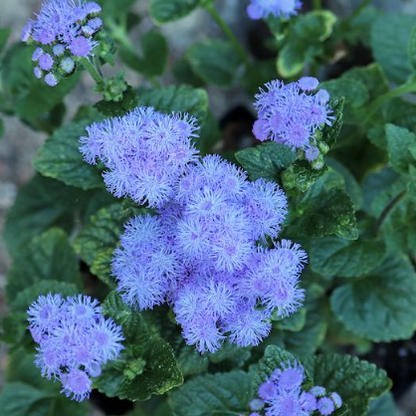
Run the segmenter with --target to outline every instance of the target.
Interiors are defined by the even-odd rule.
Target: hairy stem
[[[207,3],[205,7],[212,17],[228,38],[230,42],[244,63],[248,66],[251,64],[250,59],[245,50],[233,33],[227,24],[220,15],[211,3]]]
[[[103,87],[104,85],[104,81],[97,68],[88,58],[82,58],[80,61],[84,67],[89,73],[99,87]]]

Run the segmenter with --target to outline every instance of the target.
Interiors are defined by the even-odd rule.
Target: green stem
[[[376,224],[376,228],[377,232],[378,233],[385,220],[386,220],[388,216],[400,202],[406,195],[408,190],[404,190],[393,199],[385,208],[381,214]]]
[[[399,97],[407,93],[416,92],[416,83],[406,83],[398,87],[397,88],[386,93],[381,96],[372,103],[367,110],[367,115],[364,121],[368,121],[375,112],[384,104],[390,100],[394,98]]]
[[[316,10],[321,10],[322,8],[322,0],[313,0],[313,9]]]
[[[394,98],[400,97],[407,93],[416,92],[416,83],[412,82],[410,83],[406,83],[382,95],[375,100],[366,110],[366,115],[361,123],[361,127],[365,127],[365,125],[369,122],[376,111],[383,105],[390,100]],[[349,143],[352,138],[360,131],[360,127],[353,130],[350,135],[333,147],[333,149],[342,147],[342,143]]]
[[[84,67],[89,73],[99,87],[103,87],[104,85],[104,81],[102,77],[96,67],[96,66],[91,63],[88,58],[81,58],[80,62],[81,62]]]
[[[349,27],[352,23],[369,5],[372,1],[373,0],[363,0],[361,3],[348,18],[344,21],[342,25],[344,29]]]
[[[227,37],[242,60],[247,66],[251,65],[250,59],[245,50],[233,33],[227,24],[220,15],[211,3],[205,5],[206,9]]]

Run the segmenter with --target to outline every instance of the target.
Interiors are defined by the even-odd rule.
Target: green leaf
[[[317,11],[313,11],[304,15],[299,16],[294,25],[294,34],[308,42],[322,42],[329,38],[333,31],[337,18],[335,14],[328,10],[321,10]]]
[[[296,160],[296,156],[292,150],[288,147],[274,142],[268,142],[252,148],[248,148],[237,152],[235,156],[240,164],[247,172],[252,181],[262,178],[269,180],[276,180],[281,171],[287,168]]]
[[[248,409],[248,404],[251,398],[251,377],[248,373],[241,371],[233,371],[228,373],[223,373],[209,374],[198,376],[188,381],[181,387],[172,392],[169,399],[170,404],[173,411],[176,416],[208,416],[212,415],[225,416],[231,413],[246,412]]]
[[[382,396],[371,401],[369,407],[369,411],[366,416],[397,416],[397,411],[392,394],[388,393]]]
[[[128,112],[134,109],[138,106],[138,98],[136,93],[132,87],[128,86],[124,92],[121,101],[109,101],[103,100],[98,102],[94,106],[101,114],[107,117],[119,117],[123,116]]]
[[[255,374],[252,380],[252,391],[257,392],[259,387],[266,379],[270,377],[273,372],[278,368],[282,368],[282,365],[287,363],[289,361],[293,363],[296,359],[294,355],[285,350],[278,347],[274,345],[270,345],[266,347],[263,358],[258,362]]]
[[[345,101],[343,97],[338,100],[333,100],[330,102],[330,106],[332,109],[332,117],[336,118],[332,122],[331,126],[327,125],[323,128],[322,133],[322,140],[331,148],[337,141],[339,135],[343,126],[343,121],[344,121],[343,117],[344,105]]]
[[[43,280],[50,280],[64,282],[77,285],[79,288],[81,284],[78,266],[78,261],[66,234],[60,229],[54,228],[34,238],[30,244],[23,248],[13,262],[8,274],[6,292],[9,302],[17,301],[18,294],[31,285],[40,283]]]
[[[220,363],[224,363],[224,361],[228,361],[232,368],[237,368],[241,367],[250,359],[251,355],[251,347],[239,347],[228,342],[225,342],[218,351],[209,354],[209,359],[211,363],[216,364]]]
[[[4,123],[2,118],[0,118],[0,140],[3,136],[4,132]]]
[[[142,52],[142,56],[138,55],[135,50],[131,50],[125,47],[121,46],[119,53],[121,58],[128,66],[147,77],[156,77],[163,74],[167,61],[169,51],[168,48],[168,44],[164,36],[160,33],[154,31],[150,31],[141,36]]]
[[[378,63],[382,66],[388,77],[392,82],[399,84],[404,83],[408,78],[411,72],[411,68],[408,59],[408,51],[412,30],[414,26],[414,17],[403,14],[394,14],[388,13],[377,18],[372,27],[371,42],[374,57]]]
[[[64,282],[57,280],[49,280],[42,280],[31,285],[19,292],[15,299],[11,302],[9,302],[9,307],[14,310],[21,311],[25,312],[29,307],[39,296],[44,295],[44,296],[50,293],[58,293],[65,297],[68,296],[72,296],[76,295],[79,291],[79,287],[72,283]]]
[[[361,80],[350,77],[343,77],[325,82],[320,85],[320,88],[327,90],[330,94],[332,100],[340,100],[345,99],[345,106],[343,110],[345,121],[348,122],[353,123],[360,120],[361,113],[359,111],[364,105],[368,103],[370,96],[369,91],[364,83]]]
[[[79,234],[74,243],[75,250],[80,256],[91,268],[91,272],[96,275],[103,281],[110,286],[115,285],[111,275],[111,263],[114,250],[118,243],[120,234],[123,232],[124,223],[135,214],[141,212],[125,208],[121,203],[116,203],[101,209],[96,214],[91,217],[90,223]]]
[[[305,327],[307,311],[305,307],[301,307],[297,312],[293,314],[288,317],[282,319],[278,318],[275,327],[279,329],[294,332],[299,332]],[[272,320],[274,320],[274,316],[272,316]]]
[[[10,48],[6,54],[2,63],[2,79],[6,97],[10,102],[11,110],[15,111],[16,115],[36,128],[41,128],[39,121],[42,117],[48,114],[57,104],[61,103],[63,99],[75,86],[78,82],[79,78],[78,74],[67,79],[61,80],[56,87],[52,88],[47,85],[41,80],[37,80],[33,74],[33,64],[31,57],[35,48],[26,45],[16,44]]]
[[[161,24],[176,20],[186,16],[199,6],[202,0],[172,0],[168,1],[162,0],[151,0],[150,7],[150,13],[152,18],[156,24]]]
[[[194,44],[187,50],[186,57],[190,64],[193,71],[202,79],[209,84],[225,87],[231,86],[236,77],[236,73],[241,63],[240,57],[233,47],[229,42],[220,40],[206,40],[200,43]]]
[[[327,171],[327,167],[325,166],[321,169],[314,169],[308,161],[304,160],[298,160],[291,166],[282,174],[283,187],[286,189],[296,189],[301,192],[305,192]]]
[[[12,31],[12,29],[10,28],[0,28],[0,54],[1,54],[7,43],[7,41]]]
[[[50,391],[41,390],[21,382],[15,382],[11,383],[6,383],[0,394],[0,416],[24,416],[28,415],[31,408],[35,403],[53,396]]]
[[[343,183],[343,188],[347,193],[350,197],[354,204],[354,207],[358,210],[360,209],[363,203],[363,197],[361,188],[357,180],[349,170],[339,162],[335,159],[330,158],[326,158],[325,161],[330,168],[337,173],[342,176],[344,184]]]
[[[302,330],[296,332],[282,329],[279,325],[274,324],[274,328],[278,328],[272,334],[266,342],[274,343],[297,357],[302,358],[314,354],[325,339],[328,323],[329,310],[326,299],[323,295],[324,293],[321,287],[316,285],[312,285],[307,288],[306,293],[305,307],[306,311],[306,319]]]
[[[101,375],[96,381],[95,386],[109,397],[117,397],[121,399],[138,400],[147,400],[154,394],[160,395],[183,383],[183,376],[176,363],[172,348],[151,326],[142,314],[129,308],[116,293],[112,291],[103,304],[103,312],[112,318],[123,327],[124,343],[125,349],[117,360],[108,364]]]
[[[198,374],[204,372],[208,369],[209,360],[207,355],[202,355],[196,350],[194,346],[184,345],[177,356],[178,365],[181,371],[185,377],[188,376]]]
[[[350,240],[354,240],[358,238],[358,233],[353,203],[347,194],[342,189],[331,189],[327,191],[323,189],[314,195],[315,190],[311,188],[310,192],[313,196],[308,200],[305,196],[308,205],[302,210],[303,214],[294,221],[294,225],[302,235],[310,237],[321,237],[333,234],[341,238]]]
[[[371,272],[370,276],[360,280],[345,284],[335,290],[331,296],[331,309],[339,320],[352,332],[363,337],[376,342],[411,338],[416,328],[416,310],[413,305],[416,294],[416,275],[409,261],[404,258],[387,259],[380,267]]]
[[[390,389],[392,384],[385,371],[366,361],[360,360],[356,357],[346,355],[334,354],[329,355],[319,355],[313,358],[309,358],[305,363],[305,367],[312,379],[315,385],[324,386],[329,392],[336,392],[341,396],[344,403],[348,408],[347,416],[364,416],[367,414],[369,401],[380,396]]]
[[[40,176],[36,176],[20,189],[13,205],[8,213],[4,227],[3,235],[11,256],[19,254],[21,248],[33,238],[51,227],[58,226],[69,232],[73,226],[75,217],[82,215],[83,210],[87,211],[97,203],[104,207],[113,199],[109,193],[104,191],[90,191],[86,193],[76,188],[66,186],[61,182]]]
[[[70,186],[78,187],[84,190],[95,188],[103,187],[103,180],[100,172],[96,166],[92,166],[85,162],[79,149],[80,145],[79,138],[87,134],[85,128],[92,123],[92,119],[84,122],[70,123],[55,132],[43,145],[39,150],[36,158],[34,162],[34,167],[44,176],[59,180]]]
[[[143,106],[153,106],[156,110],[167,113],[174,112],[186,112],[198,118],[200,122],[205,119],[208,111],[208,95],[206,91],[202,89],[198,89],[185,85],[180,86],[171,86],[152,89],[141,89],[138,91],[139,99],[138,105]]]
[[[137,0],[117,0],[115,3],[114,0],[97,0],[102,6],[102,12],[104,16],[113,19],[119,17],[126,14],[128,10]]]
[[[416,26],[414,26],[411,32],[409,41],[408,46],[408,60],[414,72],[415,70],[416,72]]]
[[[411,152],[411,148],[416,146],[416,135],[405,128],[399,127],[392,124],[389,124],[385,126],[386,131],[387,143],[390,160],[393,169],[399,173],[408,174],[409,172],[409,166],[416,167],[416,161]]]
[[[353,241],[346,240],[335,237],[325,237],[318,239],[312,239],[309,252],[311,261],[311,267],[314,272],[320,274],[326,278],[330,278],[335,276],[348,278],[359,277],[367,274],[381,263],[385,255],[385,246],[381,243],[377,241],[365,241],[361,240]]]
[[[293,41],[289,42],[283,47],[278,56],[277,63],[277,69],[280,75],[284,78],[289,78],[294,77],[300,73],[303,69],[307,63],[307,57],[304,49],[302,43]]]

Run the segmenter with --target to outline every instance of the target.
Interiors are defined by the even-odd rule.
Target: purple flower
[[[90,41],[90,40],[83,36],[78,36],[70,43],[69,48],[70,51],[73,55],[78,56],[84,57],[89,56],[91,52],[96,43]]]
[[[39,66],[41,69],[46,71],[50,70],[53,66],[54,62],[50,54],[46,53],[45,53],[41,55],[38,60]]]
[[[64,54],[65,50],[65,46],[61,44],[55,44],[53,48],[53,54],[56,56],[60,56]]]
[[[256,411],[260,411],[264,406],[264,401],[260,399],[254,399],[250,402],[249,406],[251,410]]]
[[[196,131],[195,119],[185,114],[181,115],[177,114],[165,115],[155,111],[151,108],[140,107],[124,116],[96,123],[87,128],[88,136],[80,139],[82,145],[80,149],[88,163],[95,163],[98,158],[105,164],[108,169],[104,175],[104,180],[109,190],[117,197],[129,196],[138,203],[147,203],[152,207],[160,207],[174,196],[174,188],[180,176],[186,171],[187,165],[195,160],[198,153],[192,142]]]
[[[41,79],[43,75],[43,73],[41,69],[37,66],[36,66],[33,71],[35,76],[37,79]]]
[[[101,11],[101,6],[95,2],[87,2],[85,6],[85,11],[89,14],[99,14]]]
[[[69,73],[73,72],[73,71],[75,67],[75,62],[69,57],[67,57],[62,60],[60,65],[64,72]]]
[[[323,416],[331,415],[335,409],[334,401],[338,404],[337,408],[342,407],[342,398],[336,393],[330,393],[331,398],[323,397],[317,400],[316,395],[322,396],[326,394],[324,387],[315,386],[308,391],[303,391],[302,388],[305,377],[305,371],[301,364],[297,362],[288,362],[282,364],[281,368],[277,368],[259,387],[258,394],[261,399],[260,402],[265,402],[264,406],[265,416],[311,416],[316,410]],[[261,408],[250,408],[253,410],[260,410]],[[336,398],[331,400],[332,397]]]
[[[62,392],[68,397],[79,402],[83,401],[86,398],[88,398],[92,389],[92,382],[85,371],[74,369],[69,371],[69,372],[60,378],[63,386]]]
[[[324,397],[320,399],[319,399],[317,403],[317,410],[322,414],[320,415],[326,416],[330,415],[335,411],[335,407],[334,403],[330,398]]]
[[[337,409],[342,407],[343,402],[341,397],[338,393],[334,392],[330,394],[330,398],[331,398],[334,404]]]
[[[296,362],[292,365],[290,362],[283,365],[283,370],[277,369],[272,375],[273,379],[277,380],[277,385],[279,389],[287,391],[292,391],[300,388],[305,378],[303,366]]]
[[[55,87],[58,83],[58,81],[55,75],[51,73],[48,73],[45,77],[44,79],[46,84],[52,87]]]
[[[121,343],[124,339],[120,327],[110,319],[105,319],[102,315],[98,301],[84,295],[80,295],[64,299],[59,295],[48,294],[47,296],[40,296],[31,306],[28,310],[29,329],[35,341],[38,345],[35,363],[41,369],[42,377],[60,379],[63,387],[62,392],[77,401],[81,401],[89,396],[92,384],[90,377],[97,377],[101,372],[101,366],[109,360],[117,359],[123,347]]]
[[[89,57],[98,43],[93,39],[94,35],[102,25],[101,19],[97,17],[102,8],[96,3],[92,2],[86,3],[85,0],[45,0],[42,4],[40,10],[35,19],[29,21],[27,25],[23,29],[21,38],[23,42],[33,41],[40,45],[47,45],[51,47],[57,66],[60,66],[67,73],[71,73],[75,66],[73,66],[69,70],[68,61],[64,62],[68,57],[69,53],[75,56]],[[37,61],[39,58],[39,65],[41,69],[48,71],[52,68],[53,60],[49,54],[40,55],[36,52],[32,60]],[[57,82],[55,82],[56,78],[49,77],[44,79],[48,85],[55,86]],[[85,33],[88,39],[81,34]],[[48,59],[45,55],[49,55]]]
[[[253,20],[257,20],[271,16],[278,17],[285,17],[287,18],[293,15],[297,14],[298,10],[302,7],[302,2],[299,0],[251,0],[251,2],[247,8],[247,12],[249,17]]]
[[[315,94],[313,92],[319,86],[319,81],[311,77],[305,77],[296,82],[286,84],[277,80],[265,84],[266,90],[262,90],[255,96],[256,100],[255,104],[259,117],[253,127],[253,133],[258,140],[262,141],[270,139],[288,146],[294,149],[308,149],[314,146],[315,132],[322,129],[324,125],[331,125],[331,111],[328,105],[329,95],[324,89]]]
[[[310,146],[305,149],[305,157],[309,162],[313,161],[317,159],[320,153],[319,149],[317,147],[313,146]]]
[[[38,49],[37,47],[32,55],[32,61],[37,62],[42,55],[44,54],[44,50],[43,49],[38,47]]]
[[[33,32],[33,22],[30,20],[23,28],[21,34],[21,41],[24,42],[28,42]]]

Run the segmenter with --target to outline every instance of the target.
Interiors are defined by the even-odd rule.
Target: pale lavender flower
[[[45,71],[49,71],[53,66],[54,62],[50,54],[46,53],[44,53],[39,57],[38,62],[40,68]]]
[[[107,361],[116,359],[123,348],[122,343],[124,339],[120,327],[111,320],[104,318],[98,301],[82,294],[64,299],[59,295],[48,294],[47,296],[40,296],[31,306],[28,310],[29,328],[35,342],[39,344],[35,361],[36,366],[40,367],[42,376],[60,380],[63,387],[62,392],[77,401],[81,401],[88,397],[91,391],[92,382],[90,378],[98,376],[101,372],[101,368]]]
[[[48,73],[45,77],[44,79],[46,84],[52,87],[55,87],[58,83],[58,81],[55,75],[51,73]]]
[[[67,73],[72,73],[75,67],[75,62],[69,57],[67,57],[62,60],[60,65],[63,70]]]
[[[326,125],[331,125],[332,121],[331,111],[328,105],[329,95],[324,89],[314,93],[320,82],[313,77],[303,77],[299,81],[286,84],[277,80],[267,83],[265,90],[261,89],[259,94],[255,96],[256,100],[255,106],[258,111],[258,118],[253,127],[253,133],[258,140],[263,141],[270,139],[288,146],[294,149],[309,149],[315,145],[315,133]],[[314,157],[309,153],[307,157]]]
[[[277,17],[283,17],[287,18],[293,15],[296,15],[302,6],[302,2],[299,0],[251,0],[249,5],[247,8],[247,13],[250,18],[254,20],[265,18],[272,16]]]

